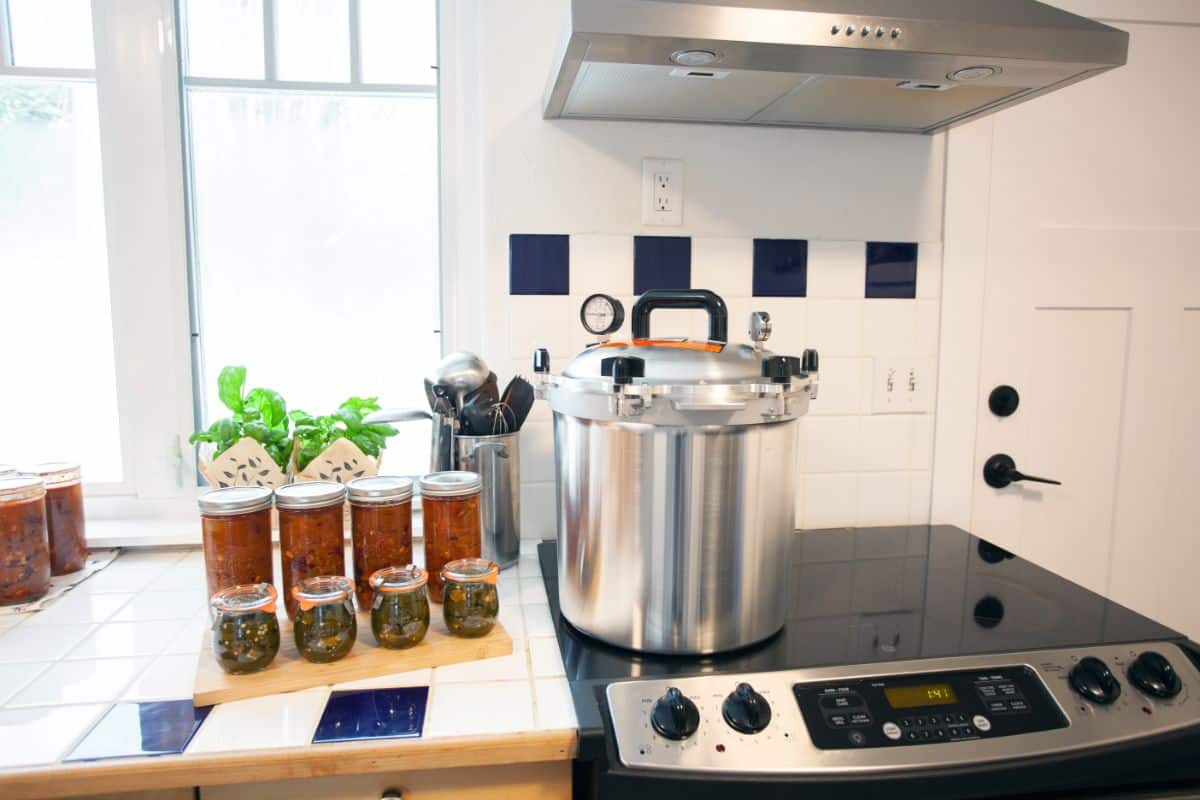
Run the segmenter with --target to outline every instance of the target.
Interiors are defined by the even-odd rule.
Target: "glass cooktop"
[[[799,532],[793,551],[790,592],[791,608],[784,630],[772,639],[743,650],[711,656],[672,657],[635,653],[598,642],[575,630],[561,616],[557,602],[557,547],[553,541],[539,544],[539,556],[567,676],[572,685],[582,736],[601,728],[596,692],[614,680],[711,673],[746,673],[784,669],[1014,651],[1143,640],[1183,638],[1180,634],[1074,583],[952,526],[904,526]]]

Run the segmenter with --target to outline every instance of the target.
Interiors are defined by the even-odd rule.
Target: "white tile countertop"
[[[190,699],[208,618],[205,599],[203,555],[197,548],[128,551],[38,613],[0,617],[0,788],[8,772],[57,765],[115,702]],[[139,760],[150,771],[160,762],[217,753],[240,754],[246,751],[330,747],[310,744],[326,701],[333,690],[428,686],[430,691],[423,736],[416,740],[378,740],[372,745],[399,749],[440,739],[519,735],[549,731],[574,732],[576,720],[536,555],[536,542],[523,543],[519,563],[500,573],[500,619],[514,641],[513,655],[392,675],[327,687],[220,704],[214,707],[182,755]]]

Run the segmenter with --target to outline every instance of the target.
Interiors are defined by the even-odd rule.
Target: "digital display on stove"
[[[895,687],[884,687],[884,694],[890,706],[894,709],[905,709],[926,706],[935,706],[955,704],[959,701],[951,685],[944,683]]]

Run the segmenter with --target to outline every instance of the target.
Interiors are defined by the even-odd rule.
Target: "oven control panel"
[[[983,656],[969,656],[749,674],[717,674],[613,683],[606,688],[607,709],[620,760],[625,766],[648,769],[796,775],[871,771],[890,772],[1012,759],[1092,748],[1200,725],[1200,674],[1179,646],[1167,641]]]

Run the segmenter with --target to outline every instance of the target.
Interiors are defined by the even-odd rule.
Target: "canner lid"
[[[593,346],[581,353],[567,365],[562,374],[569,378],[598,378],[612,376],[605,369],[604,360],[614,357],[637,357],[644,361],[644,374],[633,381],[660,385],[677,384],[711,384],[760,383],[763,379],[763,359],[774,355],[767,350],[756,350],[749,345],[679,339],[637,339],[629,341],[604,343]]]

